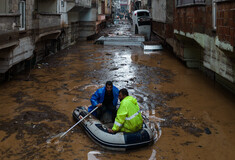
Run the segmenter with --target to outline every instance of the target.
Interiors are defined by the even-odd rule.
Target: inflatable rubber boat
[[[102,147],[106,149],[120,151],[125,151],[131,149],[139,148],[144,146],[151,145],[154,141],[154,130],[144,123],[143,122],[143,127],[140,131],[132,133],[118,132],[114,134],[113,133],[109,133],[107,129],[108,129],[107,125],[104,124],[95,117],[92,115],[90,115],[80,123],[80,126],[82,126],[89,137],[96,143]],[[84,117],[88,114],[88,112],[85,107],[77,107],[73,112],[73,117],[75,121],[78,121]]]

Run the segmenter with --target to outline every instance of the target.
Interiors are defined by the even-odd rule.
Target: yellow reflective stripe
[[[140,109],[139,111],[132,115],[133,116],[127,117],[126,116],[125,120],[130,120],[137,116],[140,112]]]
[[[116,121],[113,123],[120,127],[123,125],[121,124]]]

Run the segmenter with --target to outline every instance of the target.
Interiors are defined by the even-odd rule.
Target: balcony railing
[[[60,16],[61,16],[60,14],[42,13],[35,13],[36,15],[34,24],[35,42],[39,41],[41,38],[45,39],[49,38],[52,39],[56,39],[56,38],[61,31]]]
[[[177,4],[176,2],[177,6],[177,7],[184,6],[194,5],[198,5],[205,4],[205,0],[177,0]]]
[[[18,31],[18,27],[20,18],[20,14],[0,14],[0,21],[2,22],[0,26],[0,35],[3,34],[10,32],[13,32]]]
[[[4,44],[9,43],[13,41],[15,41],[19,39],[19,28],[20,14],[0,14],[0,19],[1,23],[0,28],[0,44]]]
[[[42,13],[37,13],[36,16],[37,22],[35,28],[36,29],[43,30],[43,32],[49,31],[60,28],[60,14],[43,13]]]

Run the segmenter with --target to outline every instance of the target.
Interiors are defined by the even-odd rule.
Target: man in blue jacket
[[[114,122],[116,115],[116,108],[118,100],[119,90],[118,88],[113,85],[111,81],[107,81],[105,87],[103,87],[97,90],[92,96],[90,100],[92,105],[88,109],[89,112],[95,108],[95,107],[99,107],[94,115],[100,120],[105,113],[111,114],[112,118],[112,122]]]

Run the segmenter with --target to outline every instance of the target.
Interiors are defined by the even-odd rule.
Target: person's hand
[[[114,133],[114,131],[112,129],[108,128],[108,132],[110,133]]]
[[[101,107],[102,105],[102,103],[100,103],[96,105],[98,106],[96,107]]]

